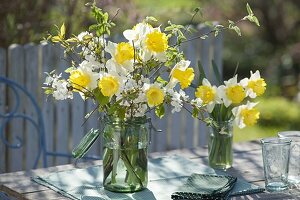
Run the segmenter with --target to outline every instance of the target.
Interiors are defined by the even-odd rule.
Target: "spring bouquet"
[[[243,128],[247,126],[251,126],[255,124],[259,118],[259,111],[254,107],[258,104],[251,101],[264,93],[266,89],[266,84],[263,78],[261,78],[259,71],[254,72],[250,71],[250,78],[245,78],[238,82],[237,75],[230,79],[222,83],[221,78],[216,70],[217,78],[220,84],[218,87],[213,85],[204,77],[202,83],[196,90],[195,95],[197,97],[196,101],[200,101],[200,105],[205,105],[206,109],[209,114],[209,117],[206,121],[209,128],[208,142],[209,160],[210,166],[221,169],[226,169],[232,166],[232,138],[233,120],[239,128]]]
[[[249,79],[245,79],[238,84],[236,75],[233,79],[225,81],[225,85],[217,87],[211,85],[207,79],[203,79],[202,84],[198,87],[193,82],[195,77],[194,66],[190,66],[190,61],[185,59],[184,53],[179,50],[181,44],[189,41],[186,35],[191,28],[169,22],[167,26],[155,25],[159,22],[153,17],[148,17],[133,27],[123,32],[125,40],[116,44],[110,40],[111,29],[115,24],[108,14],[94,4],[90,4],[91,12],[95,19],[95,24],[90,25],[87,31],[67,38],[65,24],[57,28],[57,34],[49,34],[47,41],[61,44],[65,49],[65,54],[72,58],[72,63],[65,71],[69,77],[65,79],[54,71],[47,74],[45,85],[45,93],[51,95],[58,100],[72,99],[74,93],[78,93],[84,101],[89,100],[93,101],[96,108],[87,114],[86,119],[95,112],[105,113],[100,122],[105,124],[103,131],[91,130],[73,152],[75,157],[82,157],[100,133],[102,133],[104,142],[104,153],[103,157],[104,177],[103,183],[105,188],[112,191],[125,192],[131,192],[143,189],[147,186],[147,168],[148,126],[149,121],[146,116],[151,112],[155,112],[156,116],[160,118],[164,116],[166,106],[170,106],[173,112],[179,112],[183,108],[187,110],[195,117],[209,124],[218,127],[217,122],[235,118],[241,127],[255,123],[259,115],[258,111],[254,108],[255,104],[249,103],[237,107],[247,96],[251,98],[260,95],[264,92],[264,81],[259,76],[259,72],[255,72]],[[217,36],[219,32],[227,29],[235,31],[239,36],[241,32],[237,25],[242,21],[250,21],[259,24],[249,5],[247,4],[248,15],[235,22],[229,20],[227,25],[214,25],[209,32],[192,39],[206,39],[210,33]],[[188,96],[185,91],[189,87],[195,87],[195,97]],[[194,16],[200,10],[196,8]],[[209,112],[209,116],[205,116],[205,112]]]

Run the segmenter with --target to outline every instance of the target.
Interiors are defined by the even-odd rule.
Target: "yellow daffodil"
[[[212,86],[208,80],[204,78],[202,82],[202,85],[198,87],[195,93],[195,96],[200,99],[201,99],[202,103],[206,105],[207,107],[208,112],[211,113],[216,103],[222,103],[221,99],[218,94],[217,92],[217,88],[216,86]]]
[[[120,88],[120,84],[118,78],[113,76],[103,76],[105,77],[101,78],[98,84],[98,86],[100,89],[103,95],[106,96],[110,97],[118,92],[119,88]]]
[[[86,88],[88,90],[92,90],[96,88],[97,86],[97,79],[99,78],[99,74],[95,72],[88,68],[80,67],[75,70],[72,70],[70,73],[69,80],[73,87],[75,91],[81,91],[86,92]]]
[[[122,42],[118,44],[109,41],[105,49],[105,51],[109,53],[111,55],[111,59],[110,59],[106,62],[106,66],[109,73],[116,73],[120,75],[126,75],[134,70],[133,68],[134,54],[134,50],[133,46],[129,43]]]
[[[170,81],[167,86],[167,88],[174,88],[177,83],[179,82],[182,90],[188,87],[189,87],[194,78],[194,72],[193,68],[189,68],[190,61],[181,60],[181,61],[176,64],[173,68],[170,74]]]
[[[133,46],[128,43],[122,42],[118,44],[116,49],[115,58],[118,64],[122,65],[124,62],[132,60],[134,57],[134,50]]]
[[[187,68],[187,69],[183,71],[179,69],[175,69],[173,73],[173,78],[177,79],[179,81],[181,88],[181,89],[185,89],[186,88],[190,85],[194,78],[194,72],[193,68]]]
[[[151,59],[151,58],[155,58],[159,61],[161,62],[165,62],[167,59],[166,55],[166,51],[168,47],[168,38],[165,33],[163,33],[161,32],[159,27],[157,28],[153,28],[150,32],[146,34],[144,39],[142,43],[143,51],[141,57],[144,60],[142,61],[147,61]]]
[[[151,107],[161,105],[159,104],[163,103],[165,94],[164,93],[162,89],[158,86],[154,84],[155,85],[150,86],[149,89],[146,90],[146,94],[148,105]]]
[[[257,98],[255,97],[260,96],[265,93],[266,87],[267,84],[266,84],[264,79],[260,77],[260,73],[258,70],[253,74],[252,70],[251,72],[250,70],[251,77],[250,75],[250,79],[246,78],[242,80],[241,79],[241,84],[246,90],[246,95],[250,97],[251,98]]]
[[[257,103],[253,103],[247,102],[247,104],[236,107],[232,109],[232,112],[235,117],[235,121],[237,125],[239,128],[243,128],[246,126],[251,126],[257,123],[257,121],[259,118],[260,113],[259,112],[256,108],[253,107],[257,105]]]
[[[168,39],[165,33],[163,33],[157,30],[156,30],[152,32],[147,34],[145,44],[146,42],[146,46],[151,52],[160,53],[166,51],[168,47]]]
[[[224,82],[226,84],[224,85],[219,86],[218,91],[218,92],[222,98],[225,106],[227,107],[232,104],[238,104],[242,102],[245,98],[246,97],[246,93],[244,89],[239,82],[238,84],[237,82],[237,74],[236,76]]]
[[[134,26],[133,29],[129,29],[124,31],[123,34],[125,38],[131,42],[134,42],[135,46],[136,47],[140,47],[142,41],[146,36],[149,32],[150,33],[153,28],[152,27],[150,24],[146,23],[142,22],[144,23],[139,23]]]

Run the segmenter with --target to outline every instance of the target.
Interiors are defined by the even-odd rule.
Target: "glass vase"
[[[208,128],[208,156],[209,164],[212,168],[225,170],[231,167],[232,167],[233,159],[233,152],[232,148],[233,138],[233,123],[230,119],[230,121],[215,122],[211,125]]]
[[[147,165],[148,161],[149,129],[147,122],[146,117],[134,118],[126,121],[111,117],[106,119],[106,124],[103,133],[103,144],[104,148],[103,155],[103,173],[104,171],[103,182],[104,188],[110,191],[117,192],[134,192],[142,190],[147,187],[148,179],[148,169]]]

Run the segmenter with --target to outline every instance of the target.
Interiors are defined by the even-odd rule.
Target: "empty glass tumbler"
[[[264,171],[266,190],[271,191],[280,191],[288,189],[288,178],[289,164],[290,152],[291,140],[283,138],[267,138],[261,140],[262,146],[262,153],[263,159]]]
[[[289,170],[288,181],[293,184],[299,184],[300,182],[300,131],[282,131],[284,132],[279,132],[278,135],[281,138],[286,138],[292,140],[291,146],[290,159],[289,166]]]

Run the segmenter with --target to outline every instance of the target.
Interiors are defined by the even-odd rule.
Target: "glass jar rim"
[[[280,138],[276,137],[272,137],[270,138],[264,138],[259,141],[263,144],[266,144],[281,145],[291,144],[292,140],[287,138]]]
[[[106,123],[108,122],[113,123],[131,124],[143,124],[147,123],[147,117],[145,116],[129,118],[130,119],[122,119],[119,117],[112,115],[105,115],[103,118]]]

